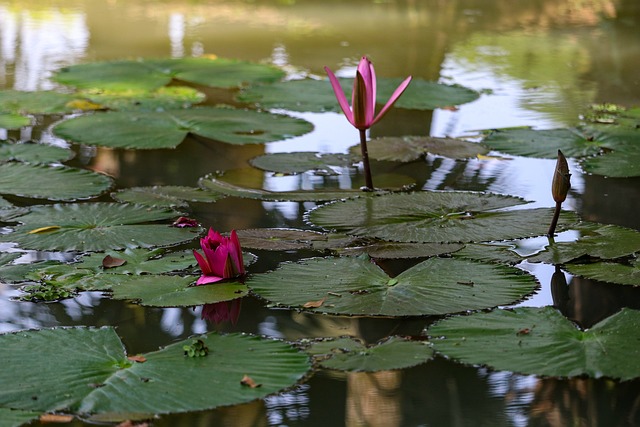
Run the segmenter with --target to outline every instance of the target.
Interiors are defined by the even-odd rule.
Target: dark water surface
[[[373,129],[372,136],[412,134],[442,136],[474,135],[476,130],[517,126],[548,128],[573,126],[591,103],[613,102],[627,106],[640,105],[640,3],[636,0],[464,0],[332,1],[302,0],[229,1],[20,0],[0,2],[0,88],[27,90],[55,89],[50,73],[64,66],[89,61],[145,57],[174,57],[209,55],[267,62],[282,66],[294,76],[322,75],[325,64],[347,77],[364,53],[373,60],[378,76],[401,77],[406,75],[461,84],[483,92],[481,98],[454,111],[413,112],[393,111]],[[440,358],[414,368],[370,374],[321,371],[293,390],[258,402],[206,412],[160,417],[153,425],[174,426],[626,426],[640,424],[640,380],[620,383],[604,379],[545,379],[458,365]],[[17,290],[0,283],[0,332],[61,325],[115,325],[130,354],[148,351],[208,330],[241,331],[288,339],[353,335],[372,343],[391,334],[420,335],[431,319],[359,319],[268,309],[257,299],[245,298],[237,325],[214,325],[201,319],[199,309],[154,309],[103,298],[100,293],[88,293],[59,303],[39,304],[11,301]],[[175,150],[133,151],[74,147],[78,155],[71,163],[115,176],[118,188],[153,185],[196,185],[198,178],[213,171],[246,168],[248,159],[267,152],[307,151],[344,152],[357,141],[357,133],[340,114],[292,113],[315,123],[316,131],[301,137],[265,145],[237,146],[188,139]],[[374,173],[391,170],[412,176],[423,189],[483,190],[523,197],[537,206],[554,206],[549,188],[555,161],[508,157],[491,161],[458,161],[434,157],[404,166],[374,164]],[[554,306],[585,328],[626,306],[640,308],[640,291],[629,287],[611,286],[566,275],[568,285],[551,288],[552,266],[524,265],[540,279],[541,290],[521,306]],[[640,229],[640,179],[607,179],[583,174],[571,161],[572,189],[564,208],[577,211],[584,219]],[[276,203],[228,198],[213,204],[193,204],[190,216],[218,230],[264,227],[306,227],[303,215],[314,203]],[[243,184],[274,190],[359,186],[363,177],[347,173],[335,179],[304,175],[277,178],[256,169],[244,171]],[[63,144],[49,133],[50,119],[17,133],[0,130],[0,138],[37,139]],[[259,260],[250,270],[257,273],[274,268],[279,262],[313,254],[257,253]],[[228,101],[229,93],[208,89],[209,103]]]

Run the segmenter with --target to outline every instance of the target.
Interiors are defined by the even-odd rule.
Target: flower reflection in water
[[[236,324],[239,317],[241,306],[241,299],[234,299],[234,300],[208,304],[203,305],[201,314],[201,318],[213,323],[218,324],[225,322],[230,322],[234,325]]]

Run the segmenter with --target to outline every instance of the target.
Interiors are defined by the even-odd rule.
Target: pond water
[[[425,112],[394,110],[371,130],[371,137],[401,135],[476,136],[479,130],[523,126],[545,129],[574,126],[590,104],[607,102],[629,106],[640,105],[640,4],[635,0],[491,0],[317,1],[313,0],[203,1],[0,1],[0,88],[29,91],[61,88],[50,79],[53,72],[67,65],[102,60],[213,55],[269,63],[285,68],[291,77],[324,76],[324,65],[346,77],[352,76],[362,54],[373,60],[378,76],[420,78],[465,86],[482,92],[480,99],[456,108]],[[257,402],[204,412],[161,416],[153,426],[334,426],[519,426],[532,425],[622,426],[639,424],[640,381],[619,382],[603,379],[546,379],[466,366],[439,358],[413,368],[369,374],[320,370],[299,387]],[[0,290],[0,332],[69,325],[115,326],[130,354],[148,352],[205,331],[246,332],[290,340],[306,337],[358,336],[371,343],[392,334],[418,336],[435,318],[371,319],[321,315],[271,308],[255,297],[244,298],[238,323],[215,324],[202,319],[200,309],[146,308],[88,292],[61,302],[46,304],[13,301],[19,291],[4,284]],[[263,145],[208,144],[190,137],[175,150],[140,151],[74,147],[77,156],[68,163],[114,176],[117,188],[156,185],[196,185],[198,178],[215,171],[248,168],[248,160],[263,153],[302,151],[344,154],[359,136],[340,113],[291,113],[314,123],[314,131],[303,136]],[[413,177],[418,188],[430,190],[480,190],[523,197],[537,207],[554,207],[550,186],[556,161],[494,154],[495,160],[454,160],[435,156],[400,166],[381,162],[373,164],[374,173],[396,172]],[[552,265],[522,265],[536,276],[542,288],[519,306],[556,306],[568,317],[586,328],[625,307],[640,308],[640,292],[631,287],[613,286],[565,274],[568,284],[561,295],[551,289]],[[577,163],[570,160],[572,188],[563,208],[577,212],[583,219],[640,229],[640,179],[616,179],[582,173]],[[227,198],[215,203],[191,203],[189,216],[220,231],[266,227],[309,228],[302,215],[317,204]],[[330,178],[307,174],[279,177],[252,168],[241,171],[243,185],[279,191],[328,187],[356,188],[362,184],[361,170]],[[0,130],[0,138],[39,139],[62,146],[45,121],[19,131]],[[255,273],[273,269],[281,262],[315,254],[258,252],[258,261],[250,267]],[[227,92],[210,90],[208,104],[229,101]],[[522,250],[537,251],[547,240],[531,239]]]

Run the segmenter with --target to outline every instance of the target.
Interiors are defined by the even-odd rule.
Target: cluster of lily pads
[[[17,245],[14,251],[1,254],[0,278],[21,288],[24,300],[55,301],[86,291],[104,291],[109,297],[156,307],[186,307],[233,302],[251,293],[272,306],[333,315],[379,317],[441,316],[420,341],[394,336],[372,346],[351,337],[290,343],[243,334],[206,334],[142,355],[128,355],[114,329],[83,327],[34,330],[0,335],[0,358],[13,369],[1,375],[0,416],[18,425],[48,411],[78,414],[96,421],[111,421],[167,413],[201,410],[249,401],[291,387],[308,375],[314,366],[351,371],[398,369],[426,362],[437,353],[465,363],[524,373],[554,376],[605,376],[624,380],[640,376],[640,312],[626,309],[583,332],[552,307],[503,309],[537,292],[537,279],[517,266],[522,262],[554,264],[573,274],[622,285],[640,286],[640,233],[623,227],[583,222],[571,211],[560,214],[559,231],[574,230],[579,236],[574,242],[550,242],[532,254],[522,255],[517,246],[526,238],[545,235],[554,209],[526,209],[526,201],[514,196],[462,191],[360,190],[274,191],[238,186],[216,172],[203,176],[194,187],[168,186],[124,188],[111,194],[112,201],[88,201],[112,189],[113,180],[105,175],[63,165],[72,151],[33,141],[4,141],[0,147],[0,194],[57,202],[33,205],[2,200],[0,219],[7,225],[0,241]],[[11,129],[37,123],[42,116],[60,116],[51,132],[68,143],[139,150],[177,147],[188,134],[231,144],[254,144],[280,140],[311,131],[311,123],[274,111],[339,111],[328,81],[318,79],[286,80],[284,72],[272,66],[221,59],[191,58],[187,59],[122,61],[79,65],[60,70],[52,79],[75,90],[42,93],[0,92],[0,127]],[[638,148],[638,112],[611,108],[586,117],[576,129],[509,129],[487,132],[481,142],[417,136],[369,140],[369,157],[382,161],[411,162],[430,154],[458,158],[474,158],[493,150],[516,155],[554,158],[559,148],[569,157],[581,158],[585,170],[610,176],[638,176]],[[271,229],[237,230],[243,249],[259,251],[317,251],[318,256],[284,263],[271,272],[251,273],[250,265],[255,256],[245,252],[248,275],[244,281],[230,280],[194,287],[199,274],[192,252],[183,248],[203,234],[203,226],[178,221],[192,202],[213,203],[225,196],[269,201],[325,202],[305,215],[311,229]],[[253,158],[252,166],[280,174],[310,173],[333,174],[337,167],[352,167],[360,160],[357,154],[280,153]],[[415,79],[394,107],[427,110],[470,102],[480,95],[468,89]],[[206,98],[198,87],[228,88],[235,105],[196,106]],[[65,252],[74,262],[44,261],[25,263],[25,251]],[[414,265],[397,275],[390,275],[375,262],[384,259],[414,259]],[[400,79],[378,79],[379,99],[388,98]],[[352,79],[340,79],[348,93]],[[33,350],[47,347],[46,355]]]

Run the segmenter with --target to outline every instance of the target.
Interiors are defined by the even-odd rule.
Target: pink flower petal
[[[204,274],[208,274],[212,273],[212,272],[208,263],[206,259],[198,252],[194,250],[193,253],[200,268]]]
[[[197,280],[196,285],[197,286],[212,283],[218,282],[224,279],[221,277],[216,276],[212,275],[201,275],[199,279]]]
[[[393,93],[390,98],[382,109],[378,114],[371,124],[372,125],[378,122],[388,111],[402,94],[407,87],[411,81],[412,77],[409,76],[399,85]]]
[[[338,79],[332,71],[328,67],[324,67],[325,70],[328,76],[335,95],[341,108],[347,119],[351,124],[355,126],[354,121],[353,115],[346,97]]]

